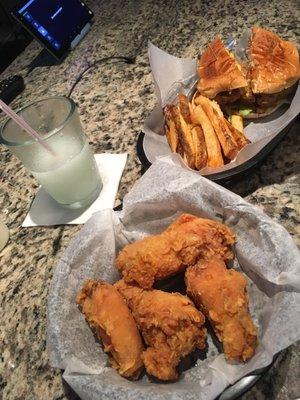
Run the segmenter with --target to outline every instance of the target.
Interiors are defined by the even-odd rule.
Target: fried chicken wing
[[[257,331],[250,316],[248,306],[248,296],[246,290],[247,281],[243,275],[233,269],[227,269],[225,264],[221,259],[213,258],[214,259],[200,261],[197,265],[188,268],[185,274],[185,279],[187,287],[187,293],[210,321],[218,338],[223,344],[225,356],[228,360],[246,361],[253,356],[257,345]]]
[[[147,289],[152,287],[155,282],[176,274],[185,270],[187,266],[195,264],[199,259],[211,257],[216,254],[221,257],[226,261],[233,259],[233,255],[231,247],[235,241],[235,235],[230,229],[221,223],[216,221],[201,218],[188,214],[183,214],[175,221],[161,234],[147,237],[134,243],[127,245],[119,254],[116,260],[116,264],[118,269],[123,276],[125,281],[129,283],[136,283],[140,286]]]
[[[197,348],[201,349],[205,347],[206,334],[206,330],[203,326],[205,319],[202,313],[196,309],[191,300],[187,297],[177,293],[170,293],[157,290],[145,290],[139,287],[126,284],[123,279],[115,284],[115,286],[124,298],[132,312],[139,329],[148,348],[143,353],[142,358],[148,373],[162,380],[172,380],[178,378],[178,373],[176,368],[179,363],[181,358],[187,355]]]
[[[80,307],[88,323],[95,333],[98,338],[102,340],[104,351],[109,352],[111,356],[110,360],[113,367],[123,376],[130,378],[137,379],[143,367],[142,357],[143,347],[142,340],[133,317],[125,301],[116,289],[108,283],[89,280],[84,285],[77,297],[76,302]]]

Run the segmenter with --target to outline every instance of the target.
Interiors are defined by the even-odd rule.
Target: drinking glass
[[[102,183],[94,157],[82,128],[74,101],[68,97],[56,96],[35,102],[21,109],[17,113],[26,120],[29,125],[40,134],[41,139],[35,139],[16,124],[13,120],[9,119],[0,127],[0,142],[6,146],[13,154],[21,160],[24,165],[32,174],[53,199],[66,208],[79,208],[89,206],[98,196],[102,187]]]

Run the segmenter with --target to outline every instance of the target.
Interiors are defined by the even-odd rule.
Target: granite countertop
[[[297,0],[254,1],[178,1],[163,2],[150,0],[140,1],[129,0],[97,1],[90,0],[86,2],[95,11],[95,23],[88,35],[61,65],[34,69],[25,79],[26,89],[11,105],[15,108],[37,99],[52,95],[66,94],[80,72],[94,60],[110,55],[136,56],[135,64],[128,65],[121,62],[99,65],[89,71],[75,89],[72,96],[78,104],[82,123],[95,152],[128,152],[129,158],[121,181],[116,206],[136,181],[141,175],[142,169],[135,150],[137,135],[145,118],[155,103],[154,88],[147,56],[147,43],[148,39],[176,56],[193,57],[218,33],[223,35],[240,34],[245,28],[256,24],[273,29],[286,38],[297,40],[296,28],[300,18]],[[0,255],[1,273],[1,292],[0,299],[1,311],[0,386],[4,400],[55,400],[76,399],[76,395],[63,383],[60,371],[50,368],[45,344],[46,316],[46,300],[53,271],[62,252],[79,230],[81,226],[67,226],[20,228],[37,188],[37,183],[14,157],[1,147],[0,152],[1,185],[0,190],[0,217],[8,225],[10,232],[10,241]],[[260,167],[243,181],[230,186],[232,190],[263,209],[269,216],[281,223],[300,245],[299,203],[299,134],[300,124],[298,119],[284,139]],[[299,345],[293,345],[281,354],[272,368],[249,392],[242,396],[243,400],[261,399],[292,400],[300,397],[299,376]],[[36,42],[32,42],[7,70],[2,74],[1,79],[16,73],[25,76],[28,65],[41,49]]]

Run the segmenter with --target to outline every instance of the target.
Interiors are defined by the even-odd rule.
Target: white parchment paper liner
[[[172,93],[181,92],[187,94],[198,79],[196,72],[196,68],[197,60],[193,59],[178,58],[162,50],[149,42],[148,51],[150,64],[155,85],[155,90],[157,98],[157,104],[147,119],[142,129],[146,136],[144,143],[144,151],[153,159],[155,155],[160,156],[172,154],[163,132],[163,123],[162,106],[169,102],[168,99],[172,98]],[[242,164],[256,155],[296,117],[300,111],[300,84],[290,106],[284,105],[269,116],[255,120],[249,123],[245,129],[246,136],[250,139],[251,143],[242,149],[234,160],[222,167],[216,168],[211,168],[205,167],[199,173],[203,175],[208,175],[229,170]],[[241,59],[247,47],[249,32],[245,32],[239,41],[232,47]],[[184,168],[189,168],[184,164]]]
[[[47,342],[52,366],[65,369],[63,377],[84,400],[103,399],[141,400],[145,399],[170,400],[213,400],[229,384],[256,369],[268,365],[275,354],[300,338],[299,281],[299,253],[295,244],[285,229],[273,221],[258,209],[234,194],[194,172],[182,169],[178,162],[179,158],[175,155],[157,160],[141,179],[137,182],[130,193],[125,197],[123,211],[118,214],[109,209],[96,213],[86,224],[64,253],[55,271],[49,294]],[[113,265],[116,252],[127,243],[147,235],[160,232],[183,211],[197,215],[225,221],[237,234],[236,255],[242,268],[249,278],[249,290],[251,312],[255,322],[259,327],[259,346],[255,356],[246,364],[233,365],[226,363],[223,355],[218,353],[209,336],[208,340],[209,346],[206,360],[198,359],[196,365],[184,372],[177,383],[153,383],[145,376],[137,382],[131,382],[119,376],[107,363],[107,357],[95,340],[87,324],[75,304],[75,297],[86,279],[93,278],[115,282],[119,277]]]

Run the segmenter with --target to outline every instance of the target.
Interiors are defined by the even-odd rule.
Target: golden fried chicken
[[[111,356],[110,361],[113,367],[123,376],[134,379],[138,378],[143,367],[142,357],[143,347],[142,340],[133,317],[125,301],[116,289],[108,283],[90,280],[85,283],[76,300],[82,311],[88,323],[95,333],[98,338],[102,340],[104,351],[109,352]]]
[[[248,306],[248,296],[246,290],[247,282],[243,274],[232,269],[227,269],[225,264],[221,259],[215,258],[211,258],[213,259],[200,261],[197,265],[189,267],[185,274],[185,279],[187,287],[187,293],[210,321],[218,338],[223,344],[225,356],[228,360],[234,360],[245,361],[253,356],[257,345],[257,331],[250,316]]]
[[[206,330],[203,326],[205,319],[202,313],[197,310],[191,300],[187,297],[177,293],[170,293],[157,290],[145,290],[139,287],[126,284],[123,279],[115,284],[115,286],[124,298],[132,312],[138,327],[148,348],[144,351],[142,356],[147,372],[161,380],[172,380],[178,378],[178,373],[176,368],[179,363],[181,358],[187,355],[197,348],[201,349],[205,347],[206,334]]]
[[[161,234],[147,237],[134,243],[127,245],[119,254],[116,260],[117,267],[123,276],[125,281],[129,283],[136,283],[140,286],[147,289],[152,287],[155,282],[173,275],[185,270],[187,266],[193,265],[200,259],[218,255],[226,261],[233,259],[233,254],[231,248],[235,241],[235,235],[230,229],[221,223],[216,221],[201,218],[188,214],[183,214],[175,221]]]

